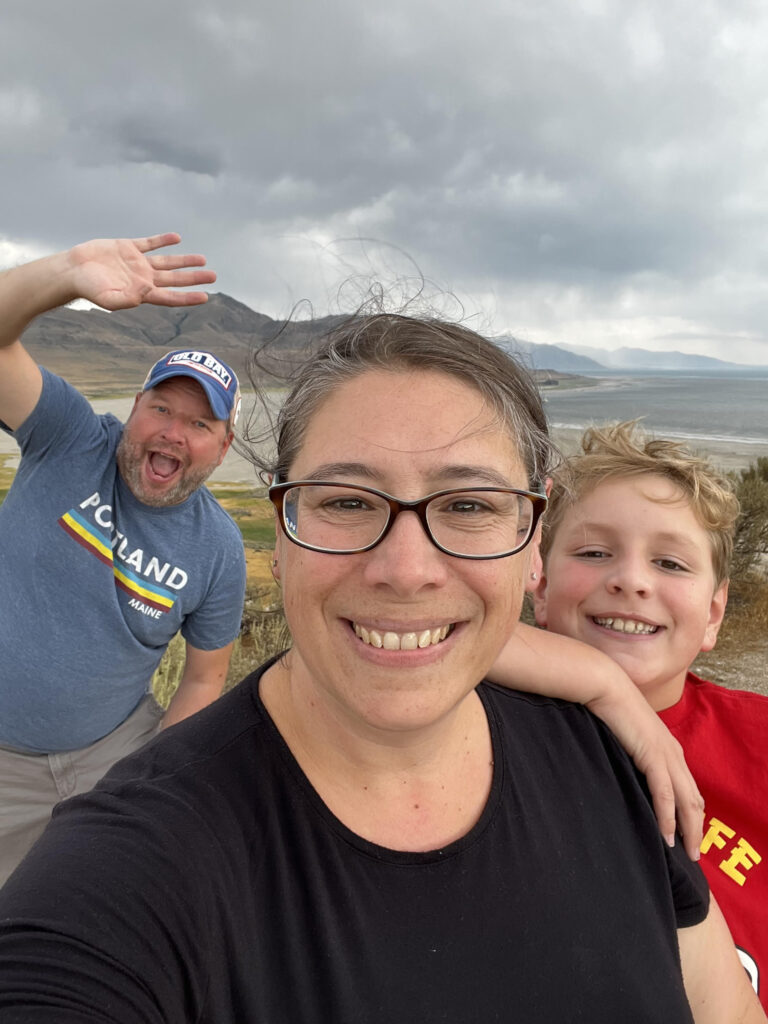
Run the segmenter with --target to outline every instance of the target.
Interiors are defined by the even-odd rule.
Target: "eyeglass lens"
[[[510,553],[523,546],[530,536],[534,517],[534,504],[526,496],[499,490],[462,491],[438,495],[427,506],[426,518],[432,537],[443,548],[458,555],[481,556]],[[386,529],[391,513],[390,504],[379,495],[347,485],[303,484],[285,491],[282,516],[289,533],[301,543],[331,551],[356,551],[374,544]]]

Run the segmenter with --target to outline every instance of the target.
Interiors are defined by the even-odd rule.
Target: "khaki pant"
[[[78,750],[51,754],[35,754],[23,753],[0,747],[0,885],[3,884],[45,828],[54,805],[67,797],[90,790],[115,762],[142,746],[156,733],[163,711],[152,696],[148,694],[124,723],[94,744]]]

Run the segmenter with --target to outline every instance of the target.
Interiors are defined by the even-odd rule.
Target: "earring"
[[[530,577],[532,581],[536,581],[538,578],[538,576],[536,572],[531,572]]]

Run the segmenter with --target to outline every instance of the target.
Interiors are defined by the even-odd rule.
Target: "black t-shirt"
[[[462,839],[436,851],[416,853],[386,850],[353,834],[325,807],[291,755],[258,698],[259,670],[211,707],[169,731],[113,769],[95,791],[61,805],[46,833],[0,894],[0,1019],[5,1024],[106,1022],[154,1024],[425,1024],[503,1021],[671,1024],[691,1020],[680,974],[675,928],[697,923],[707,915],[708,895],[703,877],[679,846],[670,852],[661,839],[643,785],[611,734],[582,707],[483,685],[479,689],[491,728],[495,767],[491,793],[479,822]]]

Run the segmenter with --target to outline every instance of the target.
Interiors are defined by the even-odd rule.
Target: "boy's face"
[[[684,494],[671,482],[658,475],[645,475],[604,481],[575,503],[565,514],[552,542],[541,584],[533,595],[537,622],[552,631],[577,638],[603,651],[621,665],[657,711],[673,704],[680,698],[688,668],[699,652],[714,647],[727,600],[727,581],[715,588],[710,537],[697,520]]]

